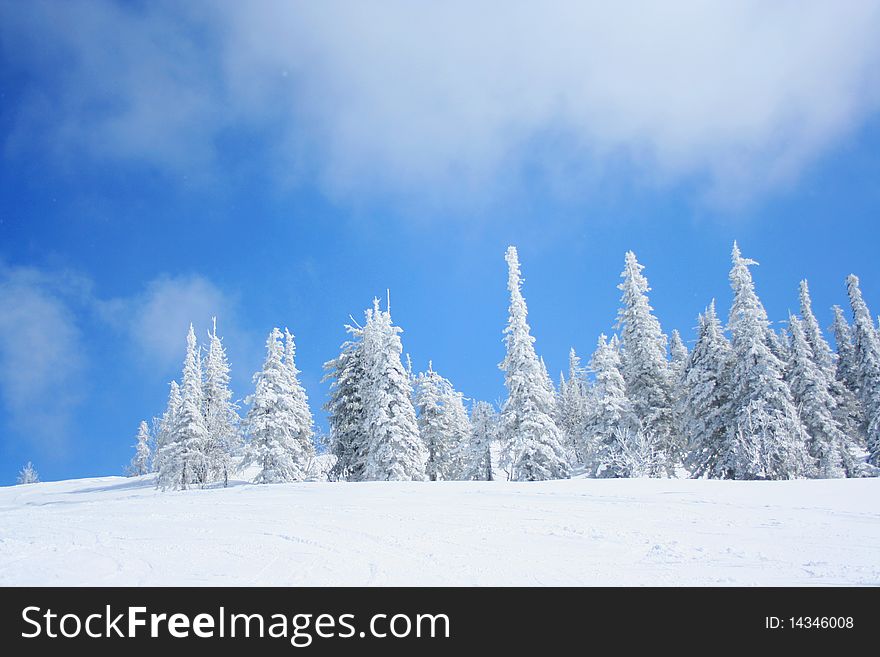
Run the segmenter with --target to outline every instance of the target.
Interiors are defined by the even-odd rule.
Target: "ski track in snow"
[[[574,480],[546,482],[311,483],[259,486],[236,482],[228,489],[157,492],[151,476],[136,478],[107,477],[0,488],[0,585],[651,585],[880,585],[880,479],[747,482],[692,480]]]

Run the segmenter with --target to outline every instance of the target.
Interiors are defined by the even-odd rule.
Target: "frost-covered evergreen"
[[[314,450],[312,439],[312,420],[302,390],[297,391],[298,383],[294,374],[292,335],[286,350],[280,329],[273,328],[267,339],[266,345],[267,355],[261,370],[254,375],[255,393],[246,400],[250,407],[244,421],[245,430],[249,439],[244,450],[243,466],[254,465],[260,467],[253,483],[264,484],[304,480]]]
[[[845,318],[844,312],[840,306],[833,306],[834,316],[833,330],[836,348],[836,354],[834,374],[835,384],[835,396],[838,406],[838,419],[851,438],[851,442],[860,447],[864,446],[866,438],[866,421],[864,411],[859,399],[858,373],[855,358],[855,349],[850,327]]]
[[[187,340],[187,350],[183,370],[179,404],[174,416],[170,434],[160,450],[160,460],[157,483],[163,489],[187,489],[195,485],[203,485],[207,482],[208,472],[206,453],[209,438],[202,409],[203,405],[201,361],[193,328],[190,324]]]
[[[221,481],[226,487],[233,462],[233,458],[238,452],[241,445],[239,427],[240,419],[237,412],[238,407],[232,400],[232,393],[229,387],[230,377],[230,368],[221,338],[217,334],[215,317],[212,331],[209,335],[209,345],[204,364],[203,399],[203,412],[209,437],[207,447],[208,474],[211,481]]]
[[[505,333],[506,355],[499,367],[505,372],[505,383],[508,393],[501,415],[501,434],[503,438],[504,461],[510,469],[510,478],[520,481],[568,478],[570,467],[563,446],[563,437],[554,419],[554,396],[545,367],[536,354],[527,319],[527,307],[521,291],[520,267],[516,248],[510,245],[505,256],[509,268],[508,285],[510,296],[509,318]]]
[[[362,477],[366,480],[424,480],[427,452],[421,440],[412,399],[412,388],[410,378],[401,362],[402,346],[399,335],[403,330],[392,323],[390,310],[382,311],[376,298],[373,309],[367,311],[362,344],[364,364],[364,373],[361,389],[365,419],[367,446]]]
[[[470,418],[471,431],[470,438],[463,460],[462,480],[473,480],[492,481],[495,477],[493,469],[491,448],[498,435],[498,415],[492,405],[484,401],[480,401],[473,404]]]
[[[714,299],[703,314],[699,316],[699,337],[688,358],[682,378],[681,405],[682,412],[681,424],[687,451],[686,466],[694,477],[733,478],[736,472],[719,466],[727,450],[732,358],[731,348],[716,313]]]
[[[416,379],[415,405],[420,436],[427,451],[426,474],[430,480],[448,480],[462,478],[464,459],[470,436],[470,425],[462,400],[461,393],[456,392],[450,382],[433,370],[430,361],[428,371],[419,374]]]
[[[687,348],[682,340],[679,332],[676,328],[671,331],[670,346],[670,367],[673,385],[678,386],[686,366],[689,354]]]
[[[569,354],[569,367],[568,380],[563,374],[560,378],[560,383],[556,407],[557,417],[557,424],[563,433],[565,446],[570,462],[584,463],[588,457],[589,447],[585,442],[584,435],[588,409],[588,388],[580,361],[573,347]]]
[[[32,463],[29,460],[27,463],[20,471],[17,478],[17,484],[21,485],[24,484],[38,483],[40,480],[37,472]]]
[[[734,244],[730,280],[734,295],[729,322],[734,360],[731,379],[731,411],[725,452],[717,467],[732,474],[735,479],[791,479],[809,475],[813,464],[805,446],[807,435],[784,378],[785,366],[773,352],[769,343],[769,323],[766,312],[756,294],[749,267],[758,263],[742,257],[738,246]]]
[[[860,399],[863,406],[866,422],[867,447],[869,452],[868,460],[871,465],[880,467],[880,339],[860,290],[858,277],[850,275],[847,280],[847,287],[853,314],[854,360],[858,382]]]
[[[132,459],[128,468],[128,472],[129,476],[139,476],[147,474],[151,471],[151,466],[150,461],[151,457],[151,453],[149,445],[150,439],[150,434],[148,425],[146,421],[141,420],[136,438],[135,450],[135,455]]]
[[[170,385],[169,396],[165,411],[157,423],[153,464],[153,471],[161,474],[164,468],[168,472],[164,465],[165,461],[171,454],[170,445],[176,441],[174,432],[181,403],[180,387],[177,381],[172,381]]]
[[[587,463],[587,468],[594,476],[607,477],[628,477],[627,469],[619,467],[623,464],[616,456],[623,448],[619,443],[621,438],[639,433],[641,427],[626,394],[625,382],[621,370],[620,349],[615,335],[609,341],[604,334],[599,337],[597,347],[591,359],[590,367],[594,375],[594,384],[591,390],[590,412],[587,418],[584,436],[590,456]]]
[[[813,355],[813,359],[816,364],[828,378],[834,379],[835,364],[833,353],[816,318],[812,308],[812,303],[807,280],[801,280],[799,287],[799,307],[800,317],[805,338]]]
[[[830,380],[817,362],[801,320],[793,316],[790,319],[790,357],[787,378],[792,394],[809,437],[807,445],[816,467],[816,475],[821,478],[837,478],[845,476],[846,471],[854,469],[847,451],[848,439],[835,418],[836,403],[830,391]]]
[[[365,375],[362,342],[363,331],[360,327],[345,326],[352,338],[343,344],[339,356],[324,364],[325,374],[324,380],[332,380],[330,391],[330,398],[325,407],[328,413],[329,435],[329,451],[337,458],[330,474],[331,479],[345,479],[351,481],[359,481],[363,479],[363,472],[368,441],[366,426],[366,414],[361,395]]]
[[[676,463],[681,459],[681,447],[673,416],[673,400],[672,377],[666,354],[667,340],[657,319],[653,314],[647,294],[650,290],[647,279],[642,273],[644,267],[638,262],[634,253],[630,251],[625,256],[625,267],[621,275],[624,281],[618,286],[622,293],[618,322],[621,332],[622,358],[622,371],[626,387],[627,396],[641,425],[654,436],[656,447],[665,460],[665,468],[668,474],[673,475]]]

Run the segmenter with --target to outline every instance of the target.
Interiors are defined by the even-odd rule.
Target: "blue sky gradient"
[[[164,34],[180,17],[171,3],[0,3],[0,140],[0,484],[12,483],[21,464],[32,459],[45,480],[119,473],[130,458],[138,421],[162,413],[169,381],[178,375],[190,319],[203,337],[215,312],[232,363],[234,396],[248,395],[267,332],[277,324],[296,333],[300,369],[319,425],[324,428],[322,363],[336,355],[347,323],[390,287],[392,314],[417,370],[433,365],[469,398],[499,401],[504,394],[500,363],[507,303],[504,248],[518,245],[535,343],[554,377],[566,366],[569,346],[588,359],[599,333],[614,331],[624,251],[634,249],[653,288],[651,299],[666,333],[677,327],[690,343],[697,315],[714,296],[725,317],[730,298],[727,276],[732,240],[761,264],[754,272],[759,293],[778,327],[797,306],[797,281],[808,277],[820,322],[830,325],[832,304],[846,305],[844,276],[855,272],[871,309],[879,313],[880,106],[875,77],[863,77],[880,62],[873,44],[853,37],[877,22],[877,3],[863,3],[868,16],[829,26],[851,52],[833,67],[815,67],[808,46],[820,36],[805,30],[804,61],[789,66],[806,80],[830,78],[816,93],[836,95],[834,121],[803,118],[810,111],[774,97],[765,101],[777,118],[737,134],[737,123],[715,116],[692,129],[711,135],[693,143],[688,129],[703,93],[699,77],[686,85],[696,100],[680,109],[683,125],[632,120],[649,126],[612,142],[622,124],[594,133],[571,118],[579,108],[601,125],[611,105],[572,95],[572,115],[541,115],[523,100],[521,113],[496,125],[493,112],[460,114],[460,104],[491,103],[450,85],[425,92],[352,68],[335,39],[312,43],[314,60],[287,49],[244,65],[228,55],[231,43],[253,43],[190,7],[174,42],[130,36]],[[65,23],[87,36],[118,28],[123,49],[116,59],[89,39],[67,33]],[[537,73],[525,89],[564,95],[571,88],[565,75]],[[352,132],[350,118],[324,104],[337,97],[359,109],[365,125]],[[241,85],[267,68],[280,73],[283,82]],[[438,98],[449,98],[448,109],[405,123]],[[421,56],[435,65],[447,61],[442,40]],[[182,56],[187,69],[163,66],[165,47]],[[329,35],[357,29],[311,17]],[[407,138],[391,147],[384,131],[397,123]],[[318,87],[309,72],[313,62],[335,85]],[[236,18],[235,4],[219,4],[221,17]],[[554,51],[538,49],[534,62],[553,61]],[[272,3],[255,5],[254,15],[280,10]],[[504,107],[519,107],[511,84]],[[859,81],[841,89],[830,77]],[[617,101],[615,88],[594,93]],[[773,153],[754,146],[779,142]]]

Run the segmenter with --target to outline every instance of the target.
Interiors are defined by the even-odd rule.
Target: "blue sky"
[[[877,259],[880,201],[880,6],[876,3],[686,3],[664,10],[636,3],[626,10],[564,2],[543,5],[446,3],[415,8],[409,3],[222,3],[0,2],[0,483],[11,483],[22,464],[32,458],[45,480],[118,473],[128,460],[139,420],[161,413],[170,379],[178,375],[189,320],[204,334],[215,313],[232,362],[234,394],[245,397],[271,326],[288,326],[297,336],[299,365],[320,426],[326,392],[321,369],[345,338],[343,325],[391,288],[392,313],[417,369],[432,363],[469,397],[494,401],[503,397],[501,332],[506,318],[504,248],[519,246],[536,346],[554,374],[566,365],[570,345],[587,358],[599,333],[613,331],[624,251],[635,250],[653,287],[652,302],[667,332],[676,327],[691,342],[696,316],[714,296],[726,314],[729,253],[733,239],[756,261],[757,287],[772,319],[781,323],[797,305],[797,281],[807,277],[823,325],[831,323],[830,305],[846,303],[844,277],[854,271],[874,312],[880,312],[880,266]]]

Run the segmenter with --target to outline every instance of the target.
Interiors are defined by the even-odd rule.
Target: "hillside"
[[[535,483],[477,482],[395,483],[315,483],[257,486],[237,482],[228,489],[156,492],[151,478],[104,477],[0,488],[0,585],[880,585],[880,479],[737,482],[697,480],[572,480]]]

